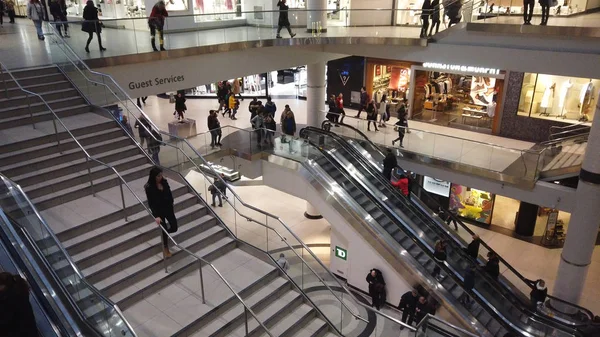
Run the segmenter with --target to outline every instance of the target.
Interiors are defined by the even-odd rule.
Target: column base
[[[321,215],[311,215],[306,212],[304,212],[304,215],[307,219],[314,220],[322,219],[324,217]]]
[[[327,28],[321,28],[323,29],[318,30],[320,29],[307,29],[306,32],[309,33],[325,33],[327,32]]]
[[[319,214],[318,210],[312,205],[307,201],[306,204],[306,211],[304,212],[304,216],[308,219],[315,220],[324,218],[323,217],[323,216]]]

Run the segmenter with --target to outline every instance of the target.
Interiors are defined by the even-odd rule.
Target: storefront
[[[411,75],[411,67],[414,63],[409,62],[370,58],[366,58],[365,81],[365,86],[369,96],[379,103],[385,95],[390,106],[390,112],[392,116],[396,117],[397,108],[399,107],[399,103],[408,98],[410,91],[409,87]]]
[[[435,63],[425,63],[421,66],[411,65],[412,76],[409,91],[409,117],[416,120],[487,133],[497,133],[498,121],[498,112],[502,104],[504,81],[504,72],[498,69],[463,65],[454,65]]]
[[[600,80],[585,78],[577,78],[543,74],[525,73],[523,81],[517,115],[526,117],[559,120],[570,123],[583,123],[590,125],[594,117],[595,107],[598,101],[597,92],[600,87]]]

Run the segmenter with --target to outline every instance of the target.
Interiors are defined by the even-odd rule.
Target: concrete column
[[[579,178],[578,186],[575,197],[576,201],[569,225],[554,288],[554,295],[559,298],[577,304],[582,293],[600,225],[600,157],[597,150],[600,146],[600,100],[596,107],[595,117],[592,126]],[[559,303],[552,303],[558,307]]]
[[[327,0],[306,0],[307,16],[307,32],[312,33],[322,33],[327,32]]]
[[[314,206],[307,201],[306,204],[306,210],[304,214],[305,217],[312,220],[320,219],[324,218],[323,217]]]
[[[319,127],[321,122],[325,119],[325,96],[326,94],[325,75],[326,62],[319,62],[317,63],[307,65],[307,125],[310,126]]]

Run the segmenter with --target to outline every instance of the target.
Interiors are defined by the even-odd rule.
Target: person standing
[[[409,181],[408,177],[404,174],[401,174],[398,180],[394,182],[391,182],[392,185],[400,190],[402,194],[403,195],[407,198],[409,198]]]
[[[221,130],[220,129],[220,123],[218,119],[218,111],[214,110],[210,110],[209,115],[207,121],[207,125],[209,130],[211,134],[211,148],[214,149],[216,145],[217,146],[221,146],[220,139]]]
[[[290,35],[291,39],[292,38],[297,35],[296,34],[292,32],[291,27],[289,20],[288,13],[289,8],[286,3],[286,0],[279,0],[277,4],[277,7],[279,7],[279,13],[278,26],[276,38],[281,38],[281,37],[280,33],[283,27],[285,27]]]
[[[377,301],[378,301],[377,292],[378,289],[376,288],[377,284],[381,284],[385,286],[385,282],[381,273],[378,269],[372,269],[369,273],[366,278],[367,283],[368,281],[368,286],[369,294],[372,298],[372,302],[371,306],[374,307],[378,304]]]
[[[150,125],[149,123],[143,114],[140,114],[134,125],[134,127],[138,129],[138,132],[140,140],[140,144],[143,149],[144,146],[144,142],[149,143],[148,139],[149,135]]]
[[[50,11],[54,19],[55,24],[60,36],[63,37],[69,38],[67,18],[67,8],[65,0],[52,0],[49,5]],[[64,29],[64,34],[62,33]]]
[[[485,266],[484,269],[493,279],[497,280],[499,276],[500,272],[499,267],[499,260],[498,256],[494,253],[492,252],[488,252],[488,261]]]
[[[133,137],[133,131],[131,126],[126,115],[123,115],[121,121],[121,123],[126,131]]]
[[[416,306],[415,311],[414,317],[416,324],[419,324],[422,319],[429,313],[429,306],[425,297],[421,296],[418,301]],[[412,325],[412,321],[410,319],[408,325]]]
[[[466,251],[467,255],[474,259],[476,262],[478,257],[481,240],[479,236],[475,234],[472,236],[472,240],[470,244],[465,248],[465,253]]]
[[[154,129],[150,128],[150,135],[149,133],[147,148],[148,152],[151,156],[151,157],[156,164],[160,165],[160,160],[159,155],[162,138],[162,137],[159,132],[155,131]]]
[[[6,9],[6,8],[5,4],[3,0],[0,0],[0,28],[3,24],[3,19],[4,13]]]
[[[265,115],[270,115],[265,111],[262,112],[257,114],[251,121],[252,129],[256,130],[257,138],[257,142],[259,146],[262,146],[262,141],[266,139],[265,130]]]
[[[475,265],[470,265],[465,271],[463,282],[463,288],[464,290],[462,294],[458,299],[460,303],[464,305],[469,310],[471,306],[471,299],[469,294],[474,287],[475,283]]]
[[[376,283],[374,289],[374,296],[373,300],[375,308],[379,310],[385,305],[386,301],[386,292],[385,285],[381,283]]]
[[[45,40],[43,33],[42,26],[42,21],[44,18],[44,11],[43,6],[39,0],[30,0],[27,5],[27,17],[32,20],[36,29],[38,38],[40,40]]]
[[[151,41],[153,51],[159,51],[156,47],[155,39],[156,33],[158,30],[159,37],[160,51],[163,51],[167,50],[164,47],[164,28],[165,18],[168,17],[168,13],[166,9],[165,1],[159,0],[153,7],[148,21],[149,29],[150,27]]]
[[[9,18],[9,23],[14,24],[15,22],[15,10],[14,8],[15,4],[14,0],[6,0],[5,3],[5,9]]]
[[[433,32],[435,27],[435,33],[436,35],[439,31],[440,21],[440,4],[439,0],[432,0],[431,5],[431,18],[432,22],[430,31],[429,32],[429,37],[433,36]]]
[[[265,127],[266,128],[265,135],[265,144],[272,147],[274,144],[273,140],[276,129],[276,123],[274,119],[275,118],[272,118],[270,114],[266,114],[264,121]]]
[[[429,26],[429,18],[431,14],[431,9],[432,7],[431,0],[424,0],[422,7],[421,19],[422,21],[422,26],[420,34],[421,39],[422,38],[426,38]]]
[[[542,304],[545,302],[547,295],[548,291],[544,280],[540,279],[534,282],[530,280],[526,279],[528,282],[533,284],[533,288],[530,293],[530,297],[532,308],[537,308],[538,304]]]
[[[402,318],[402,323],[412,324],[406,322],[412,322],[414,318],[415,311],[417,303],[419,299],[418,290],[414,289],[408,292],[407,292],[401,296],[400,302],[397,309],[403,311]],[[401,330],[405,329],[401,326]]]
[[[285,135],[291,136],[289,141],[282,139],[282,143],[291,143],[291,138],[292,140],[294,136],[296,131],[296,125],[294,113],[290,109],[289,105],[285,105],[285,108],[282,114],[281,120],[282,130]]]
[[[379,119],[379,127],[385,127],[385,123],[384,125],[387,107],[387,95],[385,94],[383,94],[379,105],[379,111],[378,109]]]
[[[252,101],[251,101],[249,105],[250,119],[251,120],[256,116],[259,106],[258,100],[255,96]]]
[[[338,121],[338,123],[343,124],[343,121],[345,116],[344,105],[343,95],[344,94],[340,93],[337,98],[336,101],[336,105],[340,118]]]
[[[14,275],[7,272],[0,272],[0,336],[15,337],[38,337],[39,335],[33,310],[31,306],[29,298],[30,288],[26,280],[19,275]]]
[[[531,25],[531,21],[535,4],[535,0],[523,0],[524,11],[523,12],[524,21],[524,25]]]
[[[185,95],[180,92],[179,94],[178,92],[175,98],[175,111],[172,115],[177,115],[177,119],[179,120],[183,120],[184,118],[184,114],[187,109],[187,107],[185,103],[186,101]]]
[[[391,179],[392,170],[398,166],[396,157],[393,153],[391,149],[388,148],[387,151],[386,155],[383,161],[383,174],[389,182]]]
[[[375,131],[379,131],[377,127],[377,115],[376,105],[374,100],[370,100],[372,101],[367,105],[366,109],[367,117],[367,131],[371,131],[370,129],[371,123],[373,124]]]
[[[326,116],[326,117],[331,123],[335,123],[336,120],[338,115],[337,114],[337,110],[335,98],[335,95],[331,95],[328,101],[328,104],[329,110]],[[339,125],[335,124],[336,127],[339,127]]]
[[[212,185],[208,187],[210,192],[211,192],[212,196],[212,202],[211,206],[216,207],[215,203],[215,199],[218,198],[219,202],[219,207],[223,207],[222,204],[222,196],[223,192],[226,188],[225,184],[222,180],[217,177],[215,177]]]
[[[548,21],[550,10],[550,0],[539,0],[539,2],[542,8],[542,12],[541,10],[542,16],[540,25],[545,26],[546,26]]]
[[[446,244],[445,240],[442,239],[437,241],[434,248],[434,254],[433,254],[436,264],[433,270],[432,276],[434,276],[440,282],[442,278],[440,274],[441,270],[441,269],[438,264],[442,264],[447,258],[446,248]]]
[[[398,132],[398,138],[392,141],[392,146],[394,146],[396,142],[399,142],[399,146],[403,149],[403,140],[408,127],[407,117],[405,112],[400,115],[399,119],[395,124],[395,126]]]
[[[98,15],[98,8],[95,7],[93,1],[88,0],[84,8],[83,15],[84,22],[82,24],[82,31],[89,33],[85,48],[85,52],[89,53],[89,45],[93,38],[94,32],[97,36],[100,51],[107,51],[102,45],[101,34],[102,26],[99,20]]]
[[[267,96],[267,101],[264,107],[264,110],[270,114],[272,118],[275,118],[275,116],[277,108],[276,104],[273,102],[271,96]]]
[[[357,115],[354,117],[359,118],[360,118],[361,113],[364,109],[366,112],[367,106],[369,103],[369,96],[367,92],[366,91],[366,87],[362,86],[364,87],[361,87],[360,100],[360,106]]]
[[[233,83],[232,90],[235,97],[236,94],[238,98],[242,101],[243,101],[243,98],[241,94],[241,90],[240,79],[237,78],[233,80]]]
[[[171,257],[172,255],[168,247],[168,235],[164,232],[173,233],[177,232],[178,228],[177,220],[174,213],[174,199],[169,185],[167,181],[163,176],[162,169],[156,166],[150,170],[148,180],[144,187],[149,207],[155,220],[156,224],[161,226],[166,231],[162,231],[163,255],[166,258]]]

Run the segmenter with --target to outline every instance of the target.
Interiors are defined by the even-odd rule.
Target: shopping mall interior
[[[537,2],[529,19],[522,4],[509,1],[291,0],[50,1],[0,0],[0,95],[0,330],[11,336],[185,337],[232,336],[403,336],[484,337],[600,336],[600,213],[600,158],[593,148],[600,143],[600,72],[597,66],[600,53],[600,4],[592,0],[549,1],[549,18]]]

